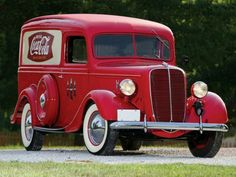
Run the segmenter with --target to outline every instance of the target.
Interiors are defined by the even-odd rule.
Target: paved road
[[[36,162],[51,161],[55,162],[76,163],[86,163],[97,162],[110,164],[129,163],[143,163],[162,164],[173,163],[196,164],[224,165],[231,165],[236,166],[236,148],[222,148],[215,158],[195,158],[192,156],[187,148],[160,148],[143,148],[137,152],[124,152],[116,149],[114,156],[95,156],[88,153],[85,149],[77,150],[50,149],[44,149],[38,152],[28,152],[24,150],[0,150],[0,161],[9,161],[32,162]]]

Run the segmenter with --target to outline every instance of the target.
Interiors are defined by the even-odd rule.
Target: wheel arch
[[[94,103],[97,107],[99,112],[101,115],[105,120],[116,121],[117,119],[117,110],[120,109],[135,109],[135,107],[130,103],[123,98],[118,96],[114,93],[112,91],[106,90],[94,90],[89,93],[89,98],[86,103],[85,110],[84,108],[84,113],[85,115],[86,111],[90,105]]]
[[[218,94],[212,92],[208,92],[208,94],[202,99],[203,105],[203,111],[204,109],[203,118],[203,122],[212,123],[227,123],[228,121],[228,117],[227,110],[225,104],[219,95],[216,95]],[[197,100],[198,99],[192,96],[187,100],[187,107],[188,117],[187,121],[190,122],[197,122],[199,121],[199,117],[196,114],[193,106],[194,104]]]
[[[33,84],[32,85],[28,87],[21,91],[21,92],[18,97],[18,100],[13,113],[11,117],[11,124],[15,124],[15,123],[19,125],[21,121],[21,119],[23,108],[26,103],[29,103],[31,107],[32,117],[33,115],[33,120],[32,124],[34,125],[38,124],[38,122],[35,116],[36,116],[36,112],[35,105],[36,94],[37,86]]]
[[[65,131],[67,132],[71,132],[82,131],[83,127],[82,125],[84,120],[85,115],[88,109],[91,105],[92,104],[96,104],[97,107],[100,114],[105,120],[112,121],[116,121],[117,119],[117,109],[136,109],[132,104],[128,102],[123,98],[118,96],[114,93],[112,91],[106,90],[91,90],[85,97],[77,111],[78,113],[76,116],[76,118],[70,125],[66,127]]]

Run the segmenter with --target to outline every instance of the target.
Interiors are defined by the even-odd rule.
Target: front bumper
[[[227,132],[228,130],[228,126],[224,124],[206,123],[198,124],[200,123],[193,123],[173,122],[151,122],[127,121],[119,121],[111,124],[110,127],[112,129],[134,129],[153,130],[181,130],[200,131],[208,131]]]

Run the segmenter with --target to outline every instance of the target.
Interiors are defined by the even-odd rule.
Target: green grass
[[[99,176],[104,177],[118,177],[143,176],[148,177],[152,176],[177,177],[206,177],[210,176],[215,177],[225,177],[236,176],[236,167],[224,166],[193,165],[175,164],[168,165],[162,164],[164,165],[136,164],[125,164],[119,165],[103,164],[87,163],[89,162],[57,163],[48,162],[40,163],[32,163],[10,162],[0,162],[0,176],[13,176],[11,177],[20,176],[38,176],[42,177],[59,176],[90,176],[95,177]]]

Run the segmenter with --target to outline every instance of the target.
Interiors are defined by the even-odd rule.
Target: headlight
[[[120,90],[123,94],[127,96],[131,96],[133,93],[134,95],[134,93],[136,89],[135,83],[130,79],[125,79],[121,81],[119,85],[120,86]]]
[[[206,83],[205,85],[205,83],[201,81],[199,81],[195,82],[192,86],[191,91],[192,89],[192,93],[195,97],[199,98],[202,98],[206,96],[208,92],[208,87]]]

